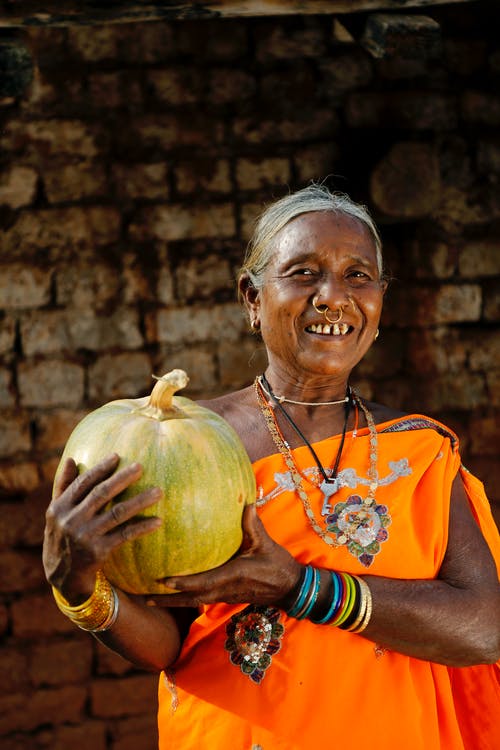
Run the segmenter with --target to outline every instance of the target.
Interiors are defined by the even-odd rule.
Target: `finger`
[[[267,536],[265,529],[257,512],[256,503],[245,507],[243,512],[242,521],[243,538],[240,550],[241,553],[247,553],[258,547],[264,537]]]
[[[72,505],[76,505],[98,484],[110,476],[117,468],[120,458],[115,452],[98,463],[93,467],[78,475],[70,485],[68,485],[66,494],[68,502]]]
[[[113,532],[106,535],[105,540],[106,540],[105,549],[106,554],[119,547],[125,542],[134,540],[140,537],[151,533],[161,527],[163,520],[155,516],[130,522],[120,526]]]
[[[52,499],[58,499],[61,495],[76,478],[78,475],[78,470],[75,461],[71,458],[67,458],[64,463],[61,472],[56,477],[53,490]]]
[[[109,471],[104,473],[104,477],[102,477],[102,470],[90,477],[86,476],[91,472],[86,472],[82,477],[81,485],[77,486],[75,491],[79,499],[77,502],[81,502],[82,509],[88,517],[93,516],[107,504],[140,478],[142,474],[142,466],[135,462],[121,468],[109,477]],[[101,474],[101,481],[96,482],[96,478]]]
[[[155,487],[144,491],[133,497],[127,500],[119,501],[113,505],[108,511],[99,515],[96,519],[96,529],[99,533],[103,534],[113,530],[122,524],[130,520],[140,512],[157,503],[162,497],[164,492],[159,488]],[[162,520],[158,519],[161,526]]]

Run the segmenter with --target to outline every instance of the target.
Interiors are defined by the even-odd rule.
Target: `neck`
[[[333,378],[322,378],[314,383],[295,381],[280,378],[269,369],[258,379],[264,391],[273,401],[311,408],[322,406],[332,406],[346,403],[348,399],[350,390],[347,381],[333,382]]]

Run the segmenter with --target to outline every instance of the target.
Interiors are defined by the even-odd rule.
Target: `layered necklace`
[[[345,546],[365,567],[371,564],[373,557],[380,549],[380,543],[388,538],[386,528],[391,522],[387,507],[377,503],[375,497],[379,482],[377,469],[378,451],[378,436],[373,417],[359,396],[348,387],[346,397],[340,401],[315,403],[297,402],[276,396],[264,374],[255,378],[254,385],[258,402],[271,436],[289,471],[296,492],[301,501],[306,515],[314,531],[329,546]],[[331,475],[328,476],[315,451],[283,406],[283,402],[307,405],[345,404],[345,414],[341,438]],[[357,495],[351,495],[345,502],[337,503],[333,509],[329,503],[330,497],[339,489],[338,470],[344,445],[351,404],[356,408],[356,427],[359,408],[365,417],[369,433],[369,463],[367,474],[369,483],[367,495],[364,499]],[[276,419],[275,409],[278,409],[308,448],[323,478],[318,487],[324,495],[322,515],[325,519],[325,527],[320,526],[317,520],[304,487],[304,477],[295,463],[290,445],[284,438]]]

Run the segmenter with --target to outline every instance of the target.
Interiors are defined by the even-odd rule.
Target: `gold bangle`
[[[61,612],[80,628],[92,632],[98,632],[109,629],[116,619],[118,614],[119,602],[117,593],[101,571],[97,571],[94,590],[91,596],[80,605],[71,606],[56,588],[52,587],[53,594],[57,605]]]
[[[356,579],[360,587],[361,600],[360,601],[358,613],[356,618],[349,628],[345,629],[349,632],[354,632],[360,624],[365,616],[368,599],[370,595],[369,588],[365,581],[358,576],[354,575],[352,577]]]
[[[365,630],[369,623],[371,618],[372,612],[372,595],[368,585],[367,586],[366,581],[363,581],[366,587],[367,596],[366,603],[366,609],[362,620],[360,625],[355,630],[351,630],[352,633],[358,634]]]

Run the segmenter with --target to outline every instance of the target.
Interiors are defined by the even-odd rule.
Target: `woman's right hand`
[[[70,604],[75,605],[85,600],[93,591],[96,573],[103,565],[110,552],[124,542],[155,530],[162,524],[161,519],[154,517],[132,520],[136,514],[157,502],[161,497],[161,489],[151,488],[104,511],[107,504],[130,485],[139,479],[142,473],[141,464],[133,463],[116,471],[120,458],[113,453],[91,469],[80,475],[73,459],[67,459],[54,485],[53,498],[47,509],[43,548],[43,564],[47,580],[60,591]]]

